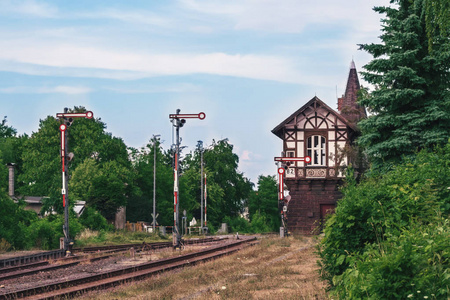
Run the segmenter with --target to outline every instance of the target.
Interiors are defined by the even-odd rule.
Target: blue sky
[[[331,107],[336,108],[336,95],[341,96],[344,91],[352,57],[359,72],[371,58],[367,53],[358,50],[357,44],[377,42],[380,34],[380,15],[372,11],[372,6],[388,5],[390,1],[358,0],[337,1],[331,0],[302,1],[298,0],[241,0],[117,1],[19,1],[0,0],[0,116],[7,116],[8,124],[29,135],[38,130],[39,120],[63,111],[63,107],[84,106],[107,123],[107,131],[123,139],[128,146],[139,148],[145,145],[154,134],[161,134],[164,148],[169,148],[172,140],[172,128],[168,115],[180,108],[182,113],[206,113],[206,120],[189,120],[181,130],[182,144],[193,150],[200,139],[208,145],[215,139],[229,138],[240,158],[239,169],[255,183],[259,174],[270,175],[277,173],[273,158],[281,153],[282,143],[270,130],[316,95]]]

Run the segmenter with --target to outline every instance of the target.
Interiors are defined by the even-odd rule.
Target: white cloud
[[[116,88],[118,87],[111,88],[109,87],[104,89],[119,93],[134,94],[140,94],[163,93],[185,93],[198,92],[202,89],[200,87],[192,84],[186,83],[179,83],[181,84],[172,85],[152,86],[144,88]]]
[[[253,30],[274,32],[297,33],[302,32],[307,25],[328,24],[336,23],[353,27],[358,23],[358,31],[369,31],[378,30],[378,26],[375,28],[373,20],[377,21],[380,17],[369,8],[378,5],[390,5],[388,0],[379,1],[371,0],[362,1],[358,0],[339,1],[331,0],[304,1],[292,0],[233,0],[229,1],[213,0],[206,1],[194,0],[181,0],[180,2],[185,9],[208,15],[226,17],[230,19],[234,24],[235,29],[245,30]]]
[[[89,88],[81,86],[65,86],[43,87],[35,87],[19,86],[14,87],[0,88],[0,93],[17,94],[29,94],[27,93],[36,94],[49,94],[58,93],[72,95],[91,93],[89,92],[93,91]]]
[[[123,72],[136,72],[147,77],[154,76],[194,74],[198,73],[240,77],[285,82],[298,82],[299,75],[293,67],[291,62],[286,58],[266,55],[248,55],[217,53],[193,54],[151,54],[128,51],[114,51],[98,47],[94,47],[65,44],[38,43],[38,41],[7,39],[0,42],[0,70],[3,65],[11,67],[11,63],[28,64],[45,67],[70,68],[93,70],[93,76],[100,70],[109,70]]]
[[[76,16],[82,18],[96,19],[105,18],[110,19],[114,19],[129,23],[135,23],[148,25],[152,25],[160,27],[171,27],[175,21],[172,18],[155,14],[155,13],[149,11],[141,10],[138,11],[128,10],[106,9],[101,11],[77,14]]]
[[[0,3],[0,14],[7,15],[14,14],[30,16],[45,18],[53,18],[57,16],[58,10],[57,8],[48,4],[44,3],[40,3],[36,1],[30,0],[22,1],[18,1],[2,0]]]

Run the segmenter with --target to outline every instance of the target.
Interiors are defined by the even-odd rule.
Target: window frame
[[[306,138],[305,145],[306,151],[306,155],[311,157],[311,162],[305,165],[309,166],[327,167],[327,140],[325,136],[318,134],[312,134]]]

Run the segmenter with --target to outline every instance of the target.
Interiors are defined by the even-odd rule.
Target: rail
[[[66,297],[73,297],[81,294],[87,291],[106,288],[134,280],[142,279],[162,272],[216,258],[235,252],[242,248],[245,244],[255,242],[257,238],[246,238],[223,245],[209,247],[196,252],[183,255],[140,264],[135,266],[127,267],[111,271],[107,271],[93,275],[87,275],[81,278],[72,279],[63,279],[48,285],[41,285],[26,289],[18,290],[0,295],[0,299],[16,299],[26,297],[30,297],[34,299],[50,299]]]

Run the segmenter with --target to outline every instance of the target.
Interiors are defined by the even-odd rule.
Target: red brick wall
[[[323,205],[335,204],[342,196],[337,187],[343,182],[339,180],[310,179],[312,180],[286,180],[285,182],[290,192],[291,198],[288,207],[287,218],[288,216],[288,230],[293,233],[299,233],[308,235],[320,233],[321,217],[320,205],[325,204]]]

